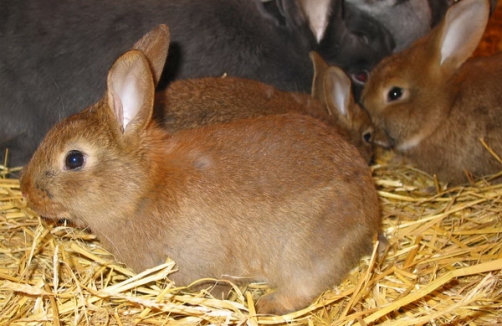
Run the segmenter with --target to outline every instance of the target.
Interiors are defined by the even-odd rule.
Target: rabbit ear
[[[324,92],[324,79],[326,72],[329,68],[329,66],[316,51],[310,51],[310,57],[313,64],[314,70],[314,74],[311,92],[311,96],[316,99],[320,100],[321,102],[325,104]],[[327,106],[328,112],[331,116],[333,112],[329,112],[329,108]]]
[[[157,85],[160,79],[166,61],[170,39],[170,35],[168,27],[163,23],[143,36],[139,41],[134,44],[133,49],[137,49],[142,51],[148,60],[153,74],[155,85]]]
[[[436,37],[440,47],[440,66],[450,67],[455,70],[463,64],[473,53],[481,39],[486,27],[489,15],[490,7],[487,0],[463,0],[450,7],[439,28],[439,33]]]
[[[331,0],[299,0],[301,8],[308,20],[310,28],[316,39],[318,43],[322,40],[329,22],[331,12],[330,11],[331,4]]]
[[[108,105],[112,110],[119,128],[125,134],[130,134],[146,128],[150,122],[153,110],[154,87],[154,82],[148,61],[141,51],[135,50],[131,50],[118,58],[110,70],[108,76],[108,87],[107,91]]]
[[[340,121],[350,126],[353,116],[350,107],[354,102],[353,96],[351,92],[351,80],[340,68],[332,66],[331,65],[325,74],[324,79],[324,89],[326,98],[326,102],[329,109],[333,114],[337,115]]]

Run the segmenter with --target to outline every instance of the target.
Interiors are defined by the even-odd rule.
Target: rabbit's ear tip
[[[161,31],[162,33],[168,37],[170,36],[170,30],[168,26],[169,25],[163,24],[159,24],[161,25],[158,25],[157,29]]]

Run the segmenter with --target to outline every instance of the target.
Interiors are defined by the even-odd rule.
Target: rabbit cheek
[[[410,125],[401,123],[401,121],[410,121],[406,117],[410,114],[406,109],[406,102],[408,102],[410,96],[410,92],[407,88],[398,86],[391,86],[379,91],[381,98],[376,98],[370,95],[364,105],[370,113],[371,118],[375,126],[374,143],[385,148],[390,148],[398,145],[398,141],[407,138],[406,135],[412,133],[412,128]]]

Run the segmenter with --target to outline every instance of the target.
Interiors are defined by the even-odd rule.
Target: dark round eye
[[[403,89],[399,87],[392,87],[388,93],[387,97],[389,102],[397,100],[401,98],[403,94]]]
[[[75,150],[73,150],[69,152],[68,153],[65,160],[65,165],[66,169],[71,170],[78,170],[82,168],[84,166],[85,162],[85,157],[83,153],[79,151]]]
[[[364,141],[367,143],[371,143],[373,139],[373,131],[372,129],[368,129],[368,130],[364,132],[362,136]]]
[[[367,82],[369,75],[370,74],[366,71],[364,70],[357,73],[352,75],[352,76],[354,80],[355,81],[361,84],[365,84]]]

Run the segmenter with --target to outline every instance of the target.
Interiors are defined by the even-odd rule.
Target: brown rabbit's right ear
[[[338,121],[344,124],[347,129],[352,129],[353,120],[355,115],[353,111],[356,105],[351,90],[351,80],[340,68],[332,66],[325,72],[324,79],[324,95],[326,99],[325,101],[329,111],[338,118]]]
[[[328,65],[317,52],[311,51],[310,56],[314,66],[314,77],[312,87],[312,97],[324,104],[329,115],[336,116],[339,122],[343,123],[347,129],[351,129],[354,112],[352,112],[353,107],[356,106],[351,89],[351,80],[340,68]]]
[[[488,21],[490,10],[490,5],[488,0],[461,0],[449,8],[446,15],[441,23],[438,27],[438,33],[433,41],[437,46],[436,50],[439,57],[439,64],[442,69],[447,69],[447,71],[454,71],[460,67],[473,53],[480,41],[485,30]]]
[[[170,35],[168,27],[163,23],[143,36],[139,41],[134,44],[133,49],[141,50],[148,60],[154,77],[155,85],[157,85],[159,81],[166,62],[170,40]]]
[[[117,59],[108,73],[107,85],[108,85],[107,93],[108,105],[114,115],[117,128],[125,135],[134,135],[138,132],[145,129],[151,121],[153,111],[154,95],[155,86],[154,81],[148,60],[140,50],[132,50],[127,52]]]

